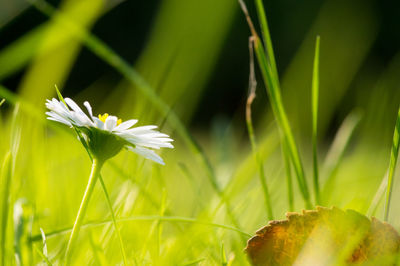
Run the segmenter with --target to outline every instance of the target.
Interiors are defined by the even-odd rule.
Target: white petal
[[[93,117],[92,108],[89,102],[87,101],[86,101],[83,103],[86,108],[87,109],[90,116],[91,117]]]
[[[72,125],[69,121],[62,119],[53,117],[49,117],[46,119],[62,123],[69,126],[73,126]]]
[[[115,126],[114,131],[122,131],[127,129],[131,127],[137,123],[139,121],[135,119],[131,119],[133,120],[129,120],[125,121],[116,127]]]
[[[104,125],[103,121],[102,121],[96,117],[93,117],[94,125],[95,127],[99,129],[104,130]]]
[[[64,103],[60,102],[53,98],[51,101],[47,100],[45,106],[52,112],[47,112],[46,114],[50,117],[56,118],[56,121],[61,122],[60,120],[64,121],[61,123],[68,121],[69,125],[74,122],[72,115],[72,114],[66,107]]]
[[[65,98],[65,101],[72,110],[78,113],[84,113],[80,107],[71,99],[69,98]]]
[[[74,112],[70,112],[72,113],[74,118],[79,124],[79,126],[92,126],[93,124],[93,122],[89,118],[75,102],[69,98],[65,98],[65,101],[70,107]]]
[[[158,155],[153,151],[145,148],[139,147],[135,147],[127,146],[128,149],[146,158],[158,163],[162,165],[166,165],[165,164],[160,156]]]
[[[105,121],[104,129],[110,131],[111,131],[116,127],[118,118],[115,116],[108,116]]]
[[[151,125],[147,126],[144,126],[133,128],[125,131],[128,133],[142,134],[147,132],[148,133],[153,132],[155,131],[151,130],[157,128],[157,126]]]

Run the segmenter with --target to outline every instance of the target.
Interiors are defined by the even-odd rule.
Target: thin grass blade
[[[317,143],[317,135],[318,113],[318,106],[319,84],[319,58],[320,42],[320,38],[318,35],[316,39],[315,50],[314,65],[313,69],[312,86],[312,132],[313,166],[313,173],[314,189],[316,204],[320,204],[320,198],[319,179],[318,166]]]
[[[346,117],[335,136],[334,140],[330,147],[323,164],[324,171],[326,178],[323,187],[322,191],[323,199],[323,203],[326,204],[329,199],[331,193],[335,178],[337,169],[342,161],[345,152],[354,134],[354,133],[360,122],[362,117],[361,113],[356,110],[352,112]]]
[[[6,257],[5,249],[7,245],[7,232],[9,212],[10,201],[12,170],[11,172],[12,166],[12,156],[10,152],[8,152],[5,157],[3,161],[1,175],[1,184],[2,192],[1,201],[2,205],[1,212],[2,213],[1,220],[0,243],[0,250],[1,260],[0,262],[2,266],[6,265]]]
[[[389,218],[389,214],[391,199],[393,187],[393,180],[399,152],[400,132],[400,108],[399,106],[398,113],[398,114],[395,126],[392,146],[390,160],[389,164],[387,188],[386,194],[385,211],[384,220],[387,222]]]

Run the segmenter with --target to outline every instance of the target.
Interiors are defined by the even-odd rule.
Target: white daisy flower
[[[123,122],[115,116],[110,115],[106,113],[97,117],[93,116],[92,108],[87,100],[84,103],[89,115],[86,114],[74,101],[69,98],[65,98],[66,105],[62,102],[54,98],[46,101],[46,106],[50,111],[46,112],[48,119],[62,123],[71,127],[77,127],[83,134],[90,150],[93,156],[103,161],[114,156],[124,147],[148,159],[150,159],[160,164],[164,164],[163,159],[150,149],[158,149],[162,147],[169,148],[173,148],[172,139],[167,135],[156,131],[157,126],[150,125],[148,126],[132,127],[139,121],[134,119]]]

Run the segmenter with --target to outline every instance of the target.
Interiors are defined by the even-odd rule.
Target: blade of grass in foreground
[[[392,146],[390,160],[389,164],[387,188],[386,195],[385,210],[384,221],[388,222],[391,199],[392,192],[393,186],[393,179],[397,162],[399,149],[400,135],[400,108],[399,106],[398,114],[395,126]]]
[[[213,167],[201,147],[189,132],[174,111],[157,95],[155,91],[130,65],[108,46],[95,36],[80,28],[63,15],[60,14],[56,17],[61,20],[66,27],[74,27],[77,37],[81,38],[86,47],[103,60],[113,67],[124,77],[131,83],[146,97],[151,101],[161,114],[167,117],[167,120],[182,138],[185,143],[205,169],[209,180],[213,188],[227,208],[227,213],[231,221],[236,227],[240,226],[237,220],[234,216],[228,199],[223,193],[223,191],[218,183]],[[44,1],[40,1],[40,5],[38,0],[35,4],[35,7],[50,17],[57,12],[51,5]]]
[[[346,117],[336,134],[333,142],[330,147],[326,157],[323,164],[324,172],[326,172],[326,177],[325,182],[323,186],[322,193],[322,198],[323,204],[327,204],[332,193],[337,169],[342,161],[345,152],[355,131],[361,120],[361,114],[357,111],[353,111]]]
[[[282,152],[284,163],[286,174],[287,191],[288,199],[288,203],[289,209],[290,211],[294,211],[294,196],[292,180],[291,168],[291,164],[289,156],[289,154],[287,146],[286,141],[283,140],[282,145]]]
[[[255,94],[257,83],[255,78],[254,63],[254,59],[253,44],[252,37],[250,37],[249,42],[250,69],[249,82],[249,95],[247,99],[246,108],[246,122],[249,136],[254,157],[258,165],[259,169],[259,176],[262,189],[264,194],[264,198],[266,207],[266,211],[268,215],[268,220],[273,220],[273,214],[268,187],[265,175],[263,163],[261,160],[257,147],[252,121],[251,111],[251,107],[252,103],[256,96],[256,92]]]
[[[5,157],[3,163],[1,171],[2,175],[1,174],[2,200],[1,198],[2,206],[1,211],[2,215],[1,220],[0,245],[1,265],[2,266],[6,265],[6,256],[5,249],[7,245],[7,226],[10,202],[10,197],[11,177],[12,173],[11,172],[11,159],[12,157],[10,152],[8,152]]]
[[[1,265],[5,265],[6,261],[6,252],[5,248],[7,245],[7,227],[10,213],[12,217],[13,217],[13,212],[9,210],[9,206],[13,205],[11,192],[12,190],[13,177],[15,169],[15,162],[19,147],[21,133],[19,124],[17,119],[19,112],[19,105],[15,105],[14,109],[11,122],[10,151],[6,154],[1,171],[0,182],[0,188],[2,188],[2,205],[1,210],[2,216],[1,220],[0,243],[0,247]]]
[[[312,131],[313,165],[313,173],[314,189],[316,204],[320,204],[320,196],[319,183],[318,166],[317,143],[317,132],[318,110],[318,106],[319,84],[319,58],[320,42],[320,38],[318,35],[316,39],[315,52],[314,63],[312,81]]]
[[[276,62],[273,50],[272,40],[271,39],[267,20],[262,0],[255,0],[255,3],[261,29],[264,42],[264,44],[266,47],[266,53],[268,56],[269,61],[272,70],[276,79],[278,79],[279,78],[277,69]]]
[[[186,223],[190,223],[207,226],[215,227],[224,229],[236,232],[246,237],[252,237],[252,235],[234,227],[222,224],[214,223],[206,221],[202,221],[194,218],[175,216],[160,216],[157,215],[153,216],[136,216],[116,219],[118,223],[122,222],[137,221],[156,221],[171,222]],[[68,233],[72,230],[72,226],[67,228],[61,229],[50,232],[46,234],[47,240],[54,237],[63,235]],[[112,223],[112,221],[108,219],[108,220],[90,222],[82,225],[82,229],[85,228],[100,226],[107,224]],[[32,236],[29,240],[34,242],[41,241],[42,237],[40,233]]]
[[[275,77],[275,79],[279,80],[279,77],[277,69],[276,62],[273,50],[272,40],[271,39],[267,20],[264,7],[262,0],[255,0],[255,4],[262,33],[266,54],[268,57],[271,68]],[[288,198],[289,210],[293,211],[294,209],[293,190],[291,173],[290,152],[287,147],[286,140],[282,139],[282,152],[284,163],[286,175],[287,188],[288,192]]]
[[[265,53],[264,48],[256,32],[246,7],[242,0],[238,0],[245,15],[253,37],[255,53],[258,60],[259,65],[264,81],[266,89],[270,99],[272,108],[274,115],[283,134],[283,136],[288,145],[288,150],[290,153],[290,157],[293,163],[297,179],[301,193],[307,208],[311,208],[311,204],[310,197],[304,170],[291,128],[284,108],[281,96],[279,81],[275,71],[272,68],[270,62],[269,63]]]
[[[386,187],[387,189],[388,173],[386,172],[372,200],[366,215],[369,216],[375,216],[377,210],[382,200],[385,193]]]
[[[34,245],[35,250],[43,260],[48,266],[52,266],[53,265],[45,254],[41,251],[37,245]]]

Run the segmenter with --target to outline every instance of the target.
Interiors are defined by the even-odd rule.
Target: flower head
[[[50,111],[46,112],[48,119],[62,123],[69,126],[78,128],[83,134],[92,155],[101,160],[105,160],[114,156],[124,147],[146,158],[164,165],[163,159],[150,149],[158,149],[162,147],[173,148],[172,139],[167,135],[156,131],[157,126],[150,125],[146,126],[132,127],[139,121],[135,119],[129,120],[124,122],[116,117],[108,114],[98,115],[98,117],[93,116],[92,108],[88,102],[83,102],[88,112],[88,116],[71,98],[65,98],[65,103],[54,98],[46,101],[46,106]]]

